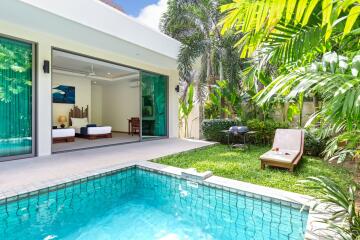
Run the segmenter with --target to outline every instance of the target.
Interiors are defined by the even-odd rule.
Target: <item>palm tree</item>
[[[226,79],[230,83],[232,87],[238,87],[241,61],[238,57],[237,49],[232,46],[239,40],[239,36],[231,34],[221,35],[221,29],[217,24],[220,18],[219,6],[224,3],[229,2],[225,0],[221,1],[209,0],[169,0],[167,12],[163,16],[161,22],[161,28],[164,33],[178,40],[182,43],[181,49],[178,58],[178,67],[181,81],[185,88],[194,82],[196,89],[196,95],[197,99],[200,104],[200,122],[203,118],[203,106],[210,88],[215,84],[216,80],[222,80]],[[197,78],[192,77],[194,64],[200,64],[200,71]],[[187,92],[185,89],[184,93],[186,96]]]

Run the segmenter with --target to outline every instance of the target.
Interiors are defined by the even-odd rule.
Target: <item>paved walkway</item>
[[[146,142],[128,144],[80,151],[57,154],[50,156],[33,158],[4,162],[0,162],[0,192],[4,192],[30,184],[35,185],[38,183],[55,179],[65,178],[72,175],[80,175],[86,172],[93,171],[100,169],[107,168],[124,163],[135,163],[139,161],[143,161],[150,160],[165,156],[195,149],[211,145],[209,142],[192,140],[172,139],[165,139]]]

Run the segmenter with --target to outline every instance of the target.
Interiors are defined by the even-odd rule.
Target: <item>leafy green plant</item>
[[[205,117],[209,119],[214,119],[219,118],[225,115],[226,116],[236,117],[241,116],[243,111],[241,103],[242,101],[242,97],[240,92],[238,89],[230,87],[228,81],[224,80],[220,81],[221,80],[217,81],[216,80],[216,84],[211,86],[211,88],[208,99],[205,104],[204,109],[205,107]]]
[[[223,130],[227,130],[232,126],[236,126],[241,125],[241,123],[239,119],[207,119],[202,122],[201,126],[203,134],[206,140],[219,142],[223,143],[227,143],[227,138],[225,133],[221,132]]]
[[[310,129],[306,129],[305,133],[304,146],[304,151],[306,155],[313,156],[320,156],[320,154],[324,151],[326,143],[326,139],[323,139],[320,134],[319,129],[313,128],[308,128]]]
[[[324,151],[325,159],[326,159],[330,161],[337,160],[338,163],[341,163],[346,160],[358,158],[360,157],[360,130],[355,130],[353,131],[347,131],[343,132],[338,135],[332,137],[328,142]]]
[[[264,144],[271,144],[274,137],[276,129],[280,128],[285,129],[289,128],[289,124],[285,122],[278,122],[271,119],[267,120],[251,119],[253,120],[248,120],[246,124],[249,128],[252,131],[256,131],[255,142],[260,142]]]
[[[179,113],[180,119],[184,121],[185,129],[185,137],[187,137],[189,136],[188,127],[188,119],[194,107],[194,99],[193,101],[194,95],[194,87],[192,83],[189,87],[189,88],[185,97],[185,99],[181,99],[180,102],[180,115]]]
[[[320,203],[324,203],[330,206],[336,206],[336,210],[330,210],[332,214],[331,218],[327,220],[322,221],[327,224],[329,229],[337,233],[342,239],[347,240],[354,240],[360,238],[360,216],[359,212],[356,208],[356,203],[357,191],[359,190],[359,186],[357,184],[353,183],[348,187],[347,191],[343,189],[337,184],[328,178],[321,176],[319,177],[309,177],[304,180],[299,181],[299,185],[300,184],[310,189],[318,191],[322,196],[318,199]],[[316,204],[312,207],[315,209],[319,207],[319,204]],[[340,223],[339,220],[343,220]],[[333,222],[338,221],[335,223]]]

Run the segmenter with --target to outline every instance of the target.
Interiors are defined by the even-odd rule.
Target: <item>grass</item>
[[[211,170],[215,175],[238,180],[298,193],[305,194],[317,197],[318,193],[316,191],[305,188],[296,184],[298,180],[304,179],[310,176],[324,176],[328,177],[339,184],[345,189],[353,179],[352,173],[340,166],[335,166],[314,157],[304,156],[302,160],[296,168],[294,173],[290,173],[286,170],[267,167],[265,170],[260,170],[260,165],[259,156],[269,150],[269,147],[252,146],[250,150],[230,149],[224,145],[216,145],[211,147],[194,151],[166,157],[156,160],[157,163],[174,166],[182,168],[195,168],[199,171]]]

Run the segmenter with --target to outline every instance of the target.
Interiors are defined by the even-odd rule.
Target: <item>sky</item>
[[[166,10],[167,4],[167,0],[114,0],[124,9],[125,13],[126,13],[140,22],[158,31],[159,31],[159,23],[161,16]]]

